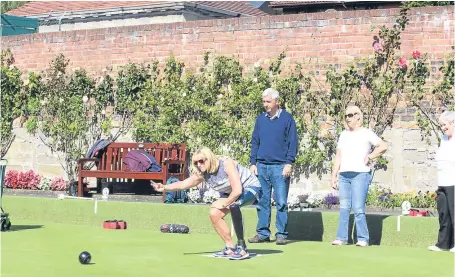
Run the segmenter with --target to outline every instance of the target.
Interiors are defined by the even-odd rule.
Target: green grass
[[[6,197],[3,202],[3,208],[12,215],[13,231],[1,234],[2,260],[1,277],[56,276],[161,276],[213,276],[217,275],[268,276],[415,276],[453,276],[454,257],[452,253],[435,253],[426,250],[429,238],[434,242],[437,230],[434,218],[402,218],[402,232],[396,232],[396,218],[380,218],[383,233],[380,246],[358,248],[354,246],[334,247],[327,243],[334,235],[337,217],[337,213],[292,213],[295,233],[318,241],[296,241],[284,246],[269,244],[249,245],[250,251],[264,255],[244,262],[204,257],[208,252],[214,252],[222,248],[222,243],[212,230],[208,219],[206,206],[167,205],[161,204],[114,202],[99,202],[97,215],[93,213],[93,201],[87,201],[16,197]],[[191,234],[163,234],[158,231],[159,225],[170,222],[189,224]],[[106,230],[102,228],[102,220],[115,218],[127,220],[129,230]],[[254,234],[255,214],[254,209],[245,209],[248,236]],[[77,256],[85,249],[92,254],[92,265],[80,265]],[[412,240],[402,244],[416,247],[392,245],[400,239],[392,239],[394,235],[402,239]],[[314,234],[322,228],[323,235]],[[423,236],[424,243],[420,237],[424,233],[431,233]]]
[[[3,205],[6,211],[10,213],[13,224],[18,219],[58,223],[71,223],[99,227],[105,219],[122,219],[127,221],[131,229],[158,230],[160,225],[166,223],[179,223],[188,225],[192,233],[209,234],[214,234],[213,228],[208,217],[208,205],[192,205],[106,201],[98,201],[98,213],[94,215],[94,201],[72,200],[59,200],[55,198],[43,198],[6,196],[3,200]],[[425,247],[435,243],[438,227],[438,218],[406,217],[401,217],[401,230],[397,233],[397,216],[368,215],[367,218],[372,244],[378,244],[382,246],[400,246]],[[288,227],[291,239],[331,242],[336,234],[339,212],[290,212]],[[256,210],[252,208],[243,208],[246,236],[254,236],[257,219]],[[272,232],[275,232],[274,225],[274,213],[272,219]]]

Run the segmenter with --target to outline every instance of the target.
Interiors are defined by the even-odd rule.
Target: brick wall
[[[202,64],[204,51],[209,51],[219,54],[236,56],[247,67],[258,61],[265,65],[277,57],[281,51],[287,49],[287,62],[304,61],[315,76],[323,76],[323,65],[332,64],[343,65],[363,56],[372,54],[373,34],[370,28],[385,24],[391,26],[395,21],[395,16],[399,14],[399,9],[384,9],[384,10],[329,12],[306,14],[213,20],[89,30],[49,33],[6,37],[2,38],[2,48],[10,47],[16,59],[16,65],[24,71],[44,69],[59,52],[71,59],[70,68],[84,68],[94,74],[99,74],[109,65],[115,70],[118,66],[130,62],[148,62],[155,58],[163,62],[172,52],[177,58],[184,60],[189,68]],[[454,43],[454,7],[426,7],[410,9],[410,23],[402,36],[402,51],[409,57],[411,52],[416,49],[423,53],[428,53],[432,66],[437,67]]]

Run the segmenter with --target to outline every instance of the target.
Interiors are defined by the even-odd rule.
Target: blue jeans
[[[355,222],[357,234],[357,241],[362,241],[369,242],[369,234],[365,214],[365,205],[368,192],[368,188],[371,181],[371,172],[340,172],[338,181],[340,204],[340,215],[338,229],[336,238],[344,242],[348,242],[348,234],[350,211],[352,207],[355,218]]]
[[[282,174],[285,165],[283,164],[275,165],[277,164],[271,165],[257,163],[258,178],[262,188],[262,197],[261,197],[257,207],[258,218],[257,233],[260,238],[263,239],[270,237],[271,205],[271,192],[273,187],[275,195],[277,211],[276,218],[276,224],[277,232],[275,235],[276,238],[287,238],[288,234],[287,230],[288,216],[287,198],[289,189],[290,177],[284,178]]]
[[[244,188],[242,193],[236,201],[235,203],[240,207],[242,207],[257,204],[261,198],[262,196],[262,189],[258,187],[246,187],[248,188]]]

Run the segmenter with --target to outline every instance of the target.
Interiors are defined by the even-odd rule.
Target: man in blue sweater
[[[257,208],[258,214],[257,236],[248,240],[251,243],[270,242],[271,198],[271,190],[274,189],[277,209],[276,222],[277,233],[275,235],[277,245],[285,245],[288,234],[287,230],[288,212],[287,200],[292,166],[295,161],[298,148],[298,142],[296,125],[292,115],[279,107],[279,92],[272,88],[268,88],[263,92],[262,101],[266,112],[261,114],[257,117],[252,137],[252,146],[250,158],[251,167],[250,170],[257,175],[262,187],[263,193]]]

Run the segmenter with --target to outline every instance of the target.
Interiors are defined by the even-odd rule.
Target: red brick
[[[30,70],[40,70],[47,67],[50,61],[60,52],[71,59],[71,66],[85,68],[98,73],[107,65],[120,65],[129,61],[149,61],[154,58],[164,61],[171,51],[189,65],[193,66],[202,61],[203,51],[209,50],[221,55],[238,56],[243,65],[248,68],[259,59],[273,59],[287,47],[288,51],[286,63],[291,64],[295,61],[317,61],[320,65],[336,63],[350,64],[353,59],[373,54],[372,41],[378,30],[370,32],[370,25],[376,26],[384,24],[392,26],[399,9],[385,10],[332,12],[314,14],[306,14],[260,17],[254,18],[238,18],[227,20],[209,20],[179,23],[150,25],[56,33],[38,34],[2,38],[3,47],[11,47],[16,60],[16,65],[24,71]],[[423,15],[430,12],[431,16],[417,15],[411,16],[410,23],[402,35],[402,48],[396,53],[407,57],[416,49],[424,53],[430,53],[429,59],[443,58],[451,51],[454,35],[444,29],[444,25],[436,20],[446,13],[449,20],[454,20],[454,11],[445,7],[429,8],[418,8]],[[270,26],[284,26],[284,29],[274,29]],[[415,14],[416,9],[412,9],[410,14]],[[321,23],[329,24],[321,27]],[[454,29],[453,23],[449,28]]]
[[[342,43],[346,42],[346,37],[338,37],[334,36],[336,37],[332,37],[332,41],[334,44],[337,43]]]

